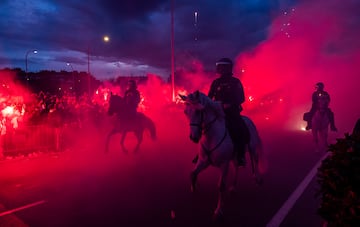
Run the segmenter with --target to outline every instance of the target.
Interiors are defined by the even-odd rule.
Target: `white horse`
[[[312,131],[313,137],[316,147],[316,151],[324,151],[327,149],[328,145],[328,133],[329,129],[330,121],[328,113],[328,102],[325,98],[319,97],[318,102],[319,109],[314,113],[314,114],[311,120],[312,122]]]
[[[197,175],[211,165],[220,168],[221,172],[221,175],[219,183],[219,196],[216,210],[214,212],[214,216],[216,219],[222,217],[222,212],[224,204],[224,197],[226,190],[226,183],[231,160],[235,163],[233,144],[225,124],[225,115],[219,102],[212,101],[210,98],[203,93],[197,91],[187,96],[179,95],[186,104],[184,112],[190,123],[190,139],[194,142],[200,144],[199,148],[199,158],[194,169],[191,173],[191,190],[194,191],[196,186]],[[253,172],[258,182],[261,182],[258,163],[259,159],[259,151],[261,147],[261,140],[254,124],[248,117],[243,117],[250,132],[250,141],[247,145],[250,156],[252,162]],[[234,187],[236,183],[237,173],[234,182]]]

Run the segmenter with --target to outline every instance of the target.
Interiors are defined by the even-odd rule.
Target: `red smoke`
[[[356,24],[356,18],[358,14],[359,3],[352,1],[340,1],[336,0],[328,1],[319,0],[315,1],[303,1],[297,6],[286,11],[275,20],[270,29],[270,36],[253,51],[240,54],[237,59],[237,72],[242,68],[246,70],[241,78],[246,89],[246,95],[259,99],[265,95],[279,91],[283,97],[286,111],[274,111],[273,117],[279,122],[283,122],[283,119],[287,119],[285,122],[289,128],[296,128],[302,124],[302,114],[310,109],[311,103],[311,95],[314,90],[314,84],[320,81],[325,83],[325,88],[331,95],[330,107],[335,113],[336,121],[340,130],[347,132],[351,130],[356,119],[360,117],[360,106],[354,103],[360,96],[357,90],[360,81],[357,68],[360,62],[360,34]]]
[[[275,19],[270,29],[270,37],[252,51],[240,53],[236,59],[235,74],[242,80],[247,100],[244,104],[244,114],[253,119],[263,137],[270,136],[263,133],[263,128],[270,123],[277,126],[283,126],[288,130],[299,130],[304,124],[302,117],[303,113],[309,110],[311,105],[311,96],[316,82],[321,81],[325,83],[325,88],[331,95],[330,107],[334,110],[339,134],[351,131],[356,121],[360,116],[359,93],[357,89],[360,81],[357,68],[360,64],[360,39],[356,21],[358,15],[359,3],[354,1],[322,0],[303,1],[298,6]],[[191,166],[191,159],[197,151],[197,145],[191,143],[188,137],[189,125],[185,118],[181,104],[175,104],[171,102],[171,86],[155,75],[150,75],[146,84],[139,84],[139,89],[143,98],[143,106],[140,110],[153,119],[158,129],[158,141],[152,142],[148,136],[144,136],[144,147],[149,153],[141,153],[141,155],[148,155],[155,164],[159,163],[158,168],[163,167],[164,154],[174,162],[188,163],[188,167],[183,165],[177,168],[183,169],[186,177]],[[207,93],[214,75],[205,73],[199,61],[190,61],[190,67],[177,64],[177,70],[182,76],[181,81],[176,82],[175,94],[185,93],[197,90]],[[74,146],[81,150],[89,147],[99,154],[94,160],[103,157],[104,138],[111,128],[111,117],[105,117],[106,124],[99,128],[93,127],[94,131],[89,130],[81,134],[74,132],[74,136],[78,137]],[[119,156],[119,136],[113,138],[109,153],[117,158],[114,162],[121,161],[123,165],[130,164],[129,158]],[[121,88],[105,86],[114,92],[122,95]],[[128,142],[135,143],[134,138],[130,134]],[[76,161],[85,162],[86,158],[82,156]],[[273,130],[279,130],[279,136],[282,132],[280,127],[274,127]],[[169,147],[183,153],[174,153]],[[87,157],[94,154],[86,153]]]

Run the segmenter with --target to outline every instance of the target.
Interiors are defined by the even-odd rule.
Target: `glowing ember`
[[[5,107],[2,111],[3,118],[4,117],[8,117],[13,115],[14,113],[14,107],[10,106]]]

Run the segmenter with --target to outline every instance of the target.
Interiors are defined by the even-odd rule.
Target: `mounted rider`
[[[317,82],[315,86],[316,91],[312,93],[312,106],[309,112],[305,113],[304,116],[304,120],[308,122],[307,123],[306,130],[310,130],[312,127],[311,120],[312,122],[312,117],[314,116],[315,112],[321,108],[325,108],[329,118],[330,122],[330,127],[332,131],[337,131],[334,120],[334,114],[330,108],[328,107],[330,102],[330,95],[324,89],[324,83],[320,82]],[[325,107],[320,106],[324,101],[325,103]]]
[[[212,99],[216,101],[220,101],[222,103],[225,115],[226,123],[229,133],[234,145],[234,150],[238,161],[238,165],[243,166],[246,164],[245,153],[246,149],[246,145],[249,141],[250,137],[249,131],[243,119],[240,114],[243,109],[241,105],[245,100],[244,90],[241,81],[237,78],[233,76],[233,63],[231,59],[227,58],[220,58],[216,63],[216,73],[220,76],[212,82],[208,95]]]
[[[141,100],[140,95],[140,93],[137,88],[137,84],[136,84],[135,80],[129,80],[127,86],[127,88],[124,94],[124,98],[126,106],[127,106],[127,111],[126,109],[128,119],[130,120],[134,119],[135,116],[137,112],[137,108]]]

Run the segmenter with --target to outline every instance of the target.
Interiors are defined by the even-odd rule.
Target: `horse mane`
[[[122,96],[114,94],[111,94],[109,101],[109,107],[108,111],[112,112],[113,113],[120,114],[124,111],[122,111],[124,104],[124,100]]]
[[[192,94],[192,95],[197,96],[197,101],[206,108],[209,108],[214,111],[217,116],[225,118],[225,114],[222,107],[220,102],[216,101],[214,101],[209,97],[205,94],[201,92],[197,91]],[[198,94],[195,93],[199,92],[198,93]]]
[[[111,94],[110,98],[111,96],[111,100],[112,99],[116,101],[120,101],[124,98],[122,96],[114,94]]]

